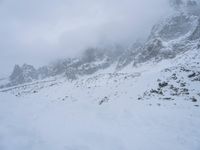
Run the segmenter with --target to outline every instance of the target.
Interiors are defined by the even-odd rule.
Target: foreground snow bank
[[[19,98],[9,95],[0,93],[0,149],[3,150],[82,150],[133,150],[152,150],[158,149],[167,150],[200,150],[200,132],[199,128],[200,122],[200,109],[193,107],[183,107],[173,106],[167,107],[154,105],[150,106],[144,101],[143,102],[137,101],[137,102],[121,100],[114,103],[110,103],[100,106],[85,102],[78,102],[68,103],[65,101],[50,101],[44,98],[42,99],[25,98],[21,97]]]

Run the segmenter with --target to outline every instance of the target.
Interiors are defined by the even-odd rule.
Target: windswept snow
[[[178,150],[198,150],[200,147],[200,132],[199,128],[200,120],[200,112],[199,108],[170,106],[166,107],[154,105],[148,107],[148,103],[144,102],[129,101],[125,99],[121,99],[121,101],[114,102],[101,106],[90,103],[88,101],[72,103],[64,101],[52,101],[48,98],[37,99],[36,97],[24,98],[19,98],[6,94],[1,94],[0,117],[0,150],[53,150],[57,149],[62,150],[108,150],[113,149],[122,150],[130,150],[135,149],[139,150],[156,149],[169,150],[167,149]]]
[[[198,71],[198,66],[199,59],[198,50],[186,53],[174,60],[165,60],[159,63],[148,62],[131,70],[129,65],[122,71],[114,73],[109,73],[109,70],[100,72],[89,76],[84,76],[77,80],[73,81],[69,81],[60,76],[55,79],[47,79],[30,84],[12,88],[0,92],[0,149],[3,150],[96,150],[153,150],[157,149],[166,150],[200,150],[200,131],[199,129],[200,121],[199,96],[195,103],[191,100],[187,100],[187,96],[173,100],[161,100],[156,94],[142,100],[138,99],[146,90],[150,90],[158,86],[157,78],[167,79],[168,74],[162,72],[167,68],[172,71],[178,71],[175,66],[187,64],[188,69],[192,69],[192,66],[196,66],[195,70]],[[199,81],[194,83],[196,84],[194,93],[200,92]],[[187,83],[193,86],[193,82],[188,79]],[[188,77],[181,73],[175,72],[180,76]]]

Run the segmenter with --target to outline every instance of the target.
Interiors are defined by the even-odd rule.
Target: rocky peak
[[[186,13],[191,14],[197,16],[199,16],[200,8],[199,2],[195,0],[170,0],[170,5],[174,10],[182,13]]]
[[[15,77],[21,74],[22,72],[22,70],[20,66],[19,65],[15,65],[12,73],[10,76],[10,79],[11,81],[15,79]]]
[[[190,49],[196,45],[196,40],[200,40],[200,21],[199,16],[195,14],[195,10],[198,10],[199,6],[198,2],[193,0],[171,0],[171,5],[178,11],[171,16],[159,22],[153,27],[150,35],[146,41],[143,45],[136,48],[129,49],[123,54],[119,60],[120,63],[117,65],[121,68],[131,63],[134,65],[155,59],[156,61],[164,59],[173,58],[180,53],[184,52]]]
[[[200,6],[198,2],[194,0],[188,0],[186,4],[186,8],[188,13],[192,15],[199,16],[200,16]]]
[[[170,6],[176,10],[180,10],[183,6],[184,4],[183,0],[170,0]]]
[[[33,66],[25,64],[20,67],[19,65],[15,65],[15,66],[11,75],[10,76],[10,80],[12,85],[14,85],[21,84],[26,82],[30,82],[34,80],[38,79],[38,75],[36,70]]]

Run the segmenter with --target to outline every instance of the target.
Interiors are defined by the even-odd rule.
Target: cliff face
[[[161,21],[154,25],[148,38],[146,42],[137,47],[133,47],[125,52],[127,57],[125,57],[120,61],[118,66],[123,66],[127,65],[131,63],[134,65],[140,63],[152,60],[157,61],[164,59],[173,58],[179,54],[186,51],[191,50],[197,46],[199,42],[200,38],[200,19],[199,14],[200,6],[198,2],[190,0],[186,1],[178,0],[171,0],[170,2],[172,7],[174,8],[175,13],[171,16]]]
[[[30,65],[24,64],[24,65],[20,67],[19,65],[15,65],[14,69],[11,75],[10,74],[10,78],[9,78],[11,82],[10,84],[12,85],[16,85],[24,83],[34,81],[32,80],[37,80],[38,78],[37,70],[32,66]]]

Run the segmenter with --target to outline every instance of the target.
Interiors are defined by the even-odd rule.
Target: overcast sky
[[[28,63],[37,66],[48,63],[48,62],[61,57],[73,56],[80,52],[83,49],[87,47],[117,43],[118,44],[128,44],[132,42],[136,39],[148,34],[153,24],[163,16],[169,13],[168,0],[0,0],[0,68],[1,66],[0,76],[4,76],[10,73],[14,64]]]

